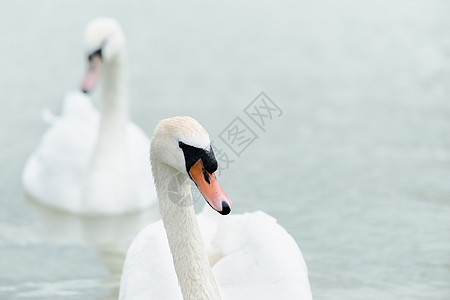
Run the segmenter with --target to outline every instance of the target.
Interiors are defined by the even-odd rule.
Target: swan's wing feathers
[[[94,107],[89,97],[86,95],[80,92],[73,91],[68,93],[64,98],[62,102],[62,111],[61,116],[57,116],[47,108],[43,109],[41,113],[44,122],[51,125],[55,123],[58,119],[65,118],[73,118],[82,120],[85,119],[89,121],[93,121],[98,119],[98,111]]]
[[[29,158],[24,169],[23,176],[23,184],[28,193],[49,205],[59,207],[62,201],[71,205],[70,209],[77,211],[79,203],[81,182],[85,178],[87,166],[94,146],[97,132],[97,127],[88,122],[82,121],[76,118],[68,118],[62,116],[55,119],[51,127],[46,131],[41,140],[39,145]]]
[[[127,128],[127,148],[129,153],[130,167],[132,167],[134,173],[138,173],[142,174],[146,176],[145,180],[151,179],[153,183],[150,165],[150,141],[149,139],[142,129],[138,127],[135,123],[129,121]]]
[[[90,97],[80,92],[71,92],[64,98],[61,116],[56,117],[47,112],[46,119],[51,122],[51,126],[43,136],[38,147],[30,157],[23,172],[23,183],[28,194],[46,204],[57,208],[74,212],[92,212],[97,211],[108,212],[98,200],[107,200],[115,197],[110,186],[103,186],[95,182],[92,189],[87,184],[93,181],[91,165],[98,138],[100,119],[100,115],[92,104]],[[147,207],[156,201],[156,192],[153,185],[153,179],[151,175],[149,159],[149,140],[142,131],[134,123],[129,122],[127,128],[127,143],[128,159],[126,165],[128,169],[122,173],[132,179],[123,184],[130,201],[123,202],[119,205],[108,205],[109,212],[115,209],[128,210]],[[96,199],[95,206],[89,205],[95,202],[83,201],[87,199]]]
[[[121,280],[119,300],[154,299],[166,299],[181,300],[182,297],[172,260],[166,235],[161,220],[148,226],[140,232],[129,248],[125,262]]]
[[[299,248],[291,236],[277,223],[275,219],[262,212],[232,216],[223,219],[216,233],[220,240],[214,242],[222,247],[223,257],[212,267],[224,299],[249,299],[249,297],[260,299],[311,299],[310,290],[306,266]]]
[[[151,173],[150,160],[150,141],[142,129],[138,127],[135,123],[129,121],[127,128],[127,143],[128,159],[129,163],[128,166],[132,175],[133,181],[133,193],[135,193],[134,199],[141,202],[140,206],[145,207],[149,205],[149,203],[155,203],[157,199],[156,195],[156,191],[153,184],[154,181]]]
[[[99,114],[93,105],[91,99],[86,94],[79,92],[74,91],[67,94],[64,99],[62,105],[62,117],[67,118],[71,118],[78,119],[89,123],[93,122],[97,122],[99,119]]]

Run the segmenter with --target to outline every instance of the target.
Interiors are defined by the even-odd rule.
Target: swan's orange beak
[[[82,92],[87,93],[89,93],[94,89],[95,85],[99,78],[102,65],[102,58],[98,55],[96,55],[91,58],[90,58],[87,72],[86,73],[82,82],[81,87]]]
[[[230,200],[223,190],[219,184],[217,179],[215,173],[210,173],[205,170],[203,163],[200,158],[190,169],[189,173],[199,190],[205,199],[212,208],[217,211],[222,215],[226,215],[230,213],[232,205]]]

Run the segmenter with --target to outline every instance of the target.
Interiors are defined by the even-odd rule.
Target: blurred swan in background
[[[42,138],[40,144],[28,160],[23,172],[23,183],[26,193],[38,201],[55,208],[75,213],[92,215],[101,214],[118,214],[145,208],[156,201],[156,191],[151,183],[153,179],[149,169],[148,152],[150,141],[140,128],[128,120],[128,80],[126,68],[125,38],[119,24],[114,20],[107,18],[97,18],[89,23],[85,32],[85,41],[88,52],[88,69],[82,83],[81,89],[85,94],[78,92],[69,93],[64,99],[61,117],[45,116],[46,120],[51,122],[51,126]],[[100,101],[101,115],[94,107],[90,99],[86,94],[92,91],[97,81],[101,81]]]
[[[209,206],[223,215],[229,214],[231,210],[231,202],[218,183],[216,176],[217,162],[210,144],[209,136],[199,123],[190,117],[177,117],[161,121],[155,130],[151,144],[151,164],[158,196],[162,220],[148,226],[142,230],[133,242],[128,251],[121,280],[119,300],[144,299],[182,299],[186,300],[211,299],[312,299],[306,266],[300,250],[292,237],[270,216],[260,211],[232,216],[221,216],[213,211]],[[199,215],[195,215],[190,187],[190,178],[193,180],[209,205]]]

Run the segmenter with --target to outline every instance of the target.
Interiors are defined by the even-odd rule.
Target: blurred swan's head
[[[88,93],[93,89],[101,73],[101,69],[105,66],[110,66],[116,64],[118,61],[123,59],[123,54],[125,50],[125,38],[121,28],[118,22],[110,18],[103,17],[92,20],[86,27],[84,35],[86,59],[88,63],[88,69],[82,84],[81,88],[83,92]]]
[[[150,155],[155,179],[157,181],[160,175],[155,164],[156,161],[169,166],[190,177],[194,182],[205,199],[213,209],[223,214],[228,214],[231,210],[231,202],[218,183],[215,173],[218,167],[218,164],[213,151],[208,134],[204,128],[194,119],[190,117],[175,117],[160,121],[155,130],[152,138]]]
[[[94,55],[99,51],[103,62],[108,63],[112,61],[119,54],[125,49],[125,38],[120,25],[117,21],[111,18],[102,17],[92,20],[86,27],[84,35],[85,45],[87,53],[87,57]]]

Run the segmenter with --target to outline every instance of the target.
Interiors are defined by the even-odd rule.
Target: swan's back
[[[42,137],[39,145],[32,154],[26,163],[22,177],[23,186],[27,194],[46,205],[62,210],[84,214],[116,214],[141,209],[147,207],[156,200],[156,193],[153,186],[153,180],[149,166],[149,156],[148,152],[150,141],[142,130],[132,122],[128,122],[126,129],[127,169],[130,184],[126,186],[126,199],[115,199],[114,190],[110,185],[93,184],[94,190],[87,190],[89,176],[91,171],[93,155],[97,142],[99,132],[100,116],[88,96],[79,92],[67,94],[63,102],[61,116],[52,116],[47,118],[51,123],[49,128]]]
[[[119,300],[160,299],[183,299],[173,264],[169,246],[162,222],[161,220],[157,222],[149,225],[142,230],[135,239],[129,248],[126,258],[122,274]]]
[[[217,255],[222,251],[223,257],[216,262],[212,269],[219,287],[223,299],[311,299],[307,268],[300,250],[293,238],[278,224],[274,218],[260,211],[224,217],[220,216],[213,216],[221,219],[220,224],[216,223],[216,230],[212,240],[208,241],[208,245],[214,247],[213,252]]]
[[[39,145],[29,158],[25,166],[22,179],[25,191],[31,196],[48,205],[57,208],[65,209],[76,212],[80,210],[80,204],[81,194],[80,183],[85,176],[90,162],[89,158],[93,151],[97,134],[99,117],[97,112],[93,107],[88,97],[80,93],[70,93],[65,97],[61,116],[53,117],[49,128],[42,137]]]

